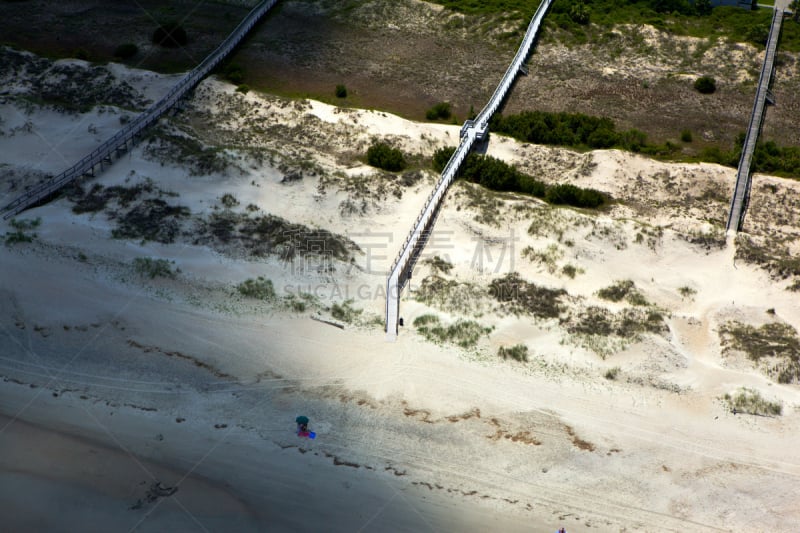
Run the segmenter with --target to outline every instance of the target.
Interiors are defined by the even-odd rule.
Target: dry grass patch
[[[800,381],[800,341],[797,330],[789,324],[774,322],[757,327],[735,321],[729,321],[721,326],[719,332],[724,352],[735,350],[745,353],[747,357],[761,367],[766,374],[775,379],[780,383],[792,383]]]
[[[730,409],[734,414],[743,413],[764,416],[781,416],[783,409],[783,405],[779,402],[770,401],[763,398],[757,390],[743,387],[732,395],[727,393],[722,397],[728,404]]]

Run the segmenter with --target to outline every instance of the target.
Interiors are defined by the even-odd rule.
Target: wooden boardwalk
[[[395,340],[398,333],[400,295],[411,274],[432,230],[442,202],[459,169],[476,142],[484,140],[488,134],[489,121],[505,99],[519,73],[525,71],[524,63],[528,56],[537,36],[543,19],[553,0],[542,0],[528,27],[522,42],[515,56],[489,101],[474,120],[467,120],[461,130],[461,140],[459,145],[443,171],[440,178],[423,207],[392,266],[387,279],[386,304],[386,332],[388,340]]]
[[[772,103],[772,98],[769,88],[774,72],[774,64],[784,11],[776,7],[774,12],[766,47],[766,53],[759,80],[753,108],[738,167],[735,187],[732,198],[726,228],[727,233],[736,233],[742,229],[749,200],[752,176],[751,172],[752,160],[757,141],[760,135],[767,104]]]
[[[191,90],[223,60],[227,57],[264,15],[276,4],[278,0],[264,0],[255,7],[216,49],[205,58],[200,64],[187,74],[160,100],[89,154],[69,168],[46,182],[29,190],[0,209],[5,220],[43,201],[68,184],[85,175],[93,175],[98,166],[102,169],[104,164],[111,164],[113,157],[127,151],[130,145],[134,144],[144,130],[153,124]]]

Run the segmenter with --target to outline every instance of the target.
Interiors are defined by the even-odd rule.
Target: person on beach
[[[308,436],[308,425],[309,421],[308,417],[304,416],[299,416],[296,418],[297,430],[297,434],[300,436]]]

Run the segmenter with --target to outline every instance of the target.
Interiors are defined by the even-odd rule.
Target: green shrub
[[[522,362],[528,362],[528,347],[523,344],[518,344],[511,347],[500,347],[498,350],[498,356],[504,359],[510,358],[517,361]]]
[[[463,348],[469,348],[474,347],[483,335],[488,335],[492,330],[492,328],[486,328],[474,321],[459,319],[454,323],[446,326],[441,324],[438,316],[430,314],[425,314],[416,318],[413,323],[419,333],[430,341],[443,343],[445,342],[455,344]]]
[[[145,257],[135,258],[133,262],[134,269],[139,275],[153,279],[157,277],[171,278],[175,278],[176,273],[172,268],[172,262],[165,259],[156,259]]]
[[[748,358],[757,363],[763,359],[767,364],[761,367],[780,383],[792,383],[800,380],[800,338],[797,331],[791,325],[777,322],[768,323],[757,327],[735,321],[730,321],[720,326],[719,330],[722,346],[725,351],[732,349],[744,352]]]
[[[578,268],[571,264],[567,264],[562,267],[561,273],[565,275],[571,279],[574,279],[578,272]]]
[[[723,398],[727,401],[731,410],[734,414],[738,413],[742,413],[767,416],[781,416],[783,409],[781,402],[774,402],[766,400],[757,390],[743,387],[732,395],[726,393]]]
[[[682,298],[689,298],[694,296],[697,292],[695,289],[689,286],[683,286],[677,289]]]
[[[691,131],[689,130],[683,130],[680,135],[680,138],[682,142],[687,143],[691,143],[693,140],[693,136]]]
[[[28,233],[41,225],[41,218],[23,220],[11,219],[10,224],[15,231],[11,232],[6,232],[4,241],[5,245],[9,246],[20,243],[29,243],[38,237],[37,236],[36,232]]]
[[[113,56],[122,59],[130,59],[138,53],[138,46],[132,43],[126,43],[118,46],[115,50]]]
[[[250,87],[245,84],[241,84],[236,88],[236,92],[246,94],[250,91]]]
[[[559,184],[548,187],[544,198],[548,203],[555,204],[564,204],[578,207],[595,208],[605,204],[605,196],[599,191],[592,189],[585,189],[569,184]]]
[[[607,370],[604,375],[605,378],[609,380],[616,380],[621,370],[620,367],[616,366]]]
[[[402,152],[400,150],[390,147],[387,143],[376,142],[367,150],[367,161],[369,165],[385,170],[394,172],[403,170],[406,166],[406,162]]]
[[[186,45],[188,42],[187,34],[184,28],[176,21],[171,21],[160,25],[154,32],[152,38],[152,43],[169,48],[175,48]]]
[[[226,208],[230,209],[241,204],[234,195],[230,193],[225,193],[220,199],[220,203]]]
[[[696,79],[694,83],[694,88],[702,94],[713,94],[716,90],[716,82],[714,78],[709,76],[703,76]]]
[[[345,85],[340,84],[336,86],[335,90],[335,94],[337,98],[346,98],[348,94],[347,90],[345,86]]]
[[[599,290],[597,294],[599,298],[615,302],[619,302],[625,298],[633,290],[635,290],[634,282],[631,280],[621,280],[608,287]]]
[[[453,267],[453,264],[437,255],[433,257],[425,259],[422,264],[428,264],[431,268],[432,272],[437,273],[449,274]]]
[[[330,308],[331,315],[334,319],[349,323],[352,323],[362,314],[363,310],[359,309],[355,309],[352,305],[354,300],[350,299],[345,301],[341,304],[334,303]]]
[[[508,135],[524,142],[552,145],[558,145],[582,148],[594,148],[598,149],[616,147],[638,152],[647,146],[646,134],[638,130],[631,130],[624,132],[617,132],[615,123],[611,119],[578,113],[531,111],[527,111],[519,114],[506,116],[498,114],[492,118],[490,128],[494,131]]]
[[[504,162],[491,156],[481,155],[470,153],[463,162],[459,172],[459,177],[471,182],[479,184],[491,190],[502,191],[518,192],[544,199],[550,203],[568,205],[576,207],[596,208],[605,204],[608,198],[605,194],[593,189],[586,189],[568,184],[554,185],[549,187],[544,183],[527,174],[521,172]],[[435,151],[432,160],[432,167],[440,173],[444,168],[456,149],[455,147],[443,147]]]
[[[240,294],[244,296],[261,300],[273,300],[276,295],[272,281],[259,276],[257,279],[248,279],[236,286]]]
[[[524,280],[516,273],[509,273],[502,277],[491,280],[488,294],[500,303],[503,310],[516,315],[527,314],[543,318],[557,318],[566,308],[560,300],[567,295],[565,289],[553,289],[537,286]]]
[[[429,120],[437,120],[442,119],[446,120],[452,117],[451,105],[446,102],[441,102],[436,104],[426,112],[426,118]]]

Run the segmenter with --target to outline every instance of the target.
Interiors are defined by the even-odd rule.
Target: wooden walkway
[[[153,124],[191,90],[221,62],[228,56],[263,16],[276,4],[278,0],[264,0],[254,7],[251,11],[221,44],[196,67],[182,78],[164,97],[85,157],[69,168],[46,182],[29,190],[0,209],[5,220],[12,217],[24,210],[40,203],[68,184],[86,175],[93,175],[98,166],[102,169],[104,164],[112,164],[112,158],[127,151],[130,145],[134,144],[144,130]]]

